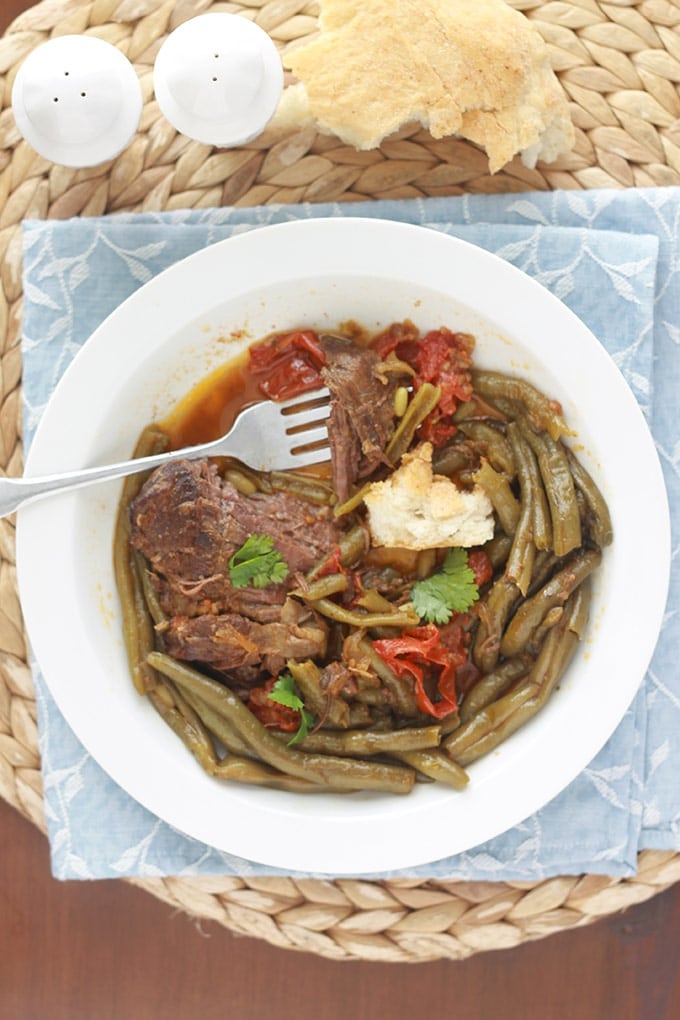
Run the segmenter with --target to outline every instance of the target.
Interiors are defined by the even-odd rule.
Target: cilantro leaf
[[[304,702],[296,693],[294,687],[294,680],[291,673],[287,672],[279,675],[268,697],[272,700],[287,707],[300,712],[300,723],[297,731],[288,743],[288,747],[303,739],[308,733],[314,721],[314,717],[304,706]]]
[[[294,678],[290,672],[284,672],[279,675],[275,682],[271,691],[268,695],[269,699],[295,710],[300,710],[304,705],[303,701],[295,691]]]
[[[415,583],[410,592],[411,601],[420,618],[436,624],[445,624],[449,622],[453,612],[466,612],[479,596],[478,588],[474,579],[474,573],[468,565],[467,554],[464,549],[456,548],[448,551],[441,569],[431,576]]]
[[[231,583],[235,588],[251,585],[260,589],[271,583],[279,583],[288,576],[289,568],[282,556],[274,547],[273,539],[269,536],[252,534],[229,560],[229,574]]]

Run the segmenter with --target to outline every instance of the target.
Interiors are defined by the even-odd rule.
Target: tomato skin
[[[267,728],[279,730],[283,732],[296,732],[300,724],[300,712],[270,699],[269,696],[276,682],[276,678],[272,677],[262,685],[254,688],[250,691],[246,705],[255,717]]]
[[[258,386],[263,395],[273,400],[285,400],[322,387],[323,383],[320,371],[327,361],[319,343],[317,334],[311,330],[296,330],[276,335],[264,343],[249,348],[249,370],[258,380]]]
[[[440,719],[457,710],[456,671],[467,662],[467,654],[463,646],[463,633],[460,627],[460,639],[456,650],[449,634],[446,648],[442,643],[442,635],[434,623],[404,630],[400,637],[372,641],[374,649],[398,676],[413,679],[416,702],[422,712]],[[433,703],[425,688],[426,668],[441,666],[436,685],[441,699]]]
[[[437,446],[442,445],[456,433],[456,426],[450,419],[460,402],[467,402],[473,397],[473,391],[471,374],[474,339],[470,334],[453,332],[445,327],[428,332],[420,340],[417,329],[410,323],[392,324],[375,342],[375,348],[383,359],[393,351],[397,358],[411,366],[415,372],[413,383],[415,391],[426,382],[438,387],[441,392],[438,404],[419,429],[419,437]]]
[[[467,555],[467,561],[468,567],[473,571],[475,583],[479,589],[493,577],[494,569],[488,554],[482,549],[469,551]]]

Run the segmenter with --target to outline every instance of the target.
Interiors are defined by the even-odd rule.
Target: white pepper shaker
[[[219,147],[230,147],[245,143],[260,134],[276,110],[283,86],[283,68],[275,45],[267,33],[254,23],[239,15],[224,13],[207,13],[191,19],[173,31],[160,48],[154,65],[154,90],[162,113],[179,132],[194,140]]]
[[[129,144],[138,127],[143,104],[140,83],[130,62],[120,50],[97,37],[84,35],[66,35],[54,38],[35,48],[19,68],[12,90],[12,109],[18,129],[29,144],[45,159],[70,167],[90,167],[114,159]]]

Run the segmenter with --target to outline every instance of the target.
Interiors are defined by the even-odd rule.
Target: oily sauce
[[[215,370],[199,382],[179,403],[160,425],[170,438],[170,449],[178,449],[217,439],[229,430],[238,414],[247,406],[263,399],[256,382],[248,371],[248,350],[241,355]]]

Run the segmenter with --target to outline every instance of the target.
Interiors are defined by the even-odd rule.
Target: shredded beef
[[[252,533],[269,535],[292,573],[307,570],[337,543],[339,530],[328,508],[320,508],[283,493],[242,495],[228,482],[221,479],[214,465],[207,461],[180,460],[164,465],[153,473],[131,506],[131,543],[144,555],[151,565],[179,595],[194,602],[223,599],[225,607],[234,596],[229,580],[228,561]],[[249,588],[247,598],[256,601],[283,601],[283,596],[254,594]],[[240,594],[229,606],[243,612],[244,595]]]
[[[147,559],[161,606],[170,619],[160,632],[167,652],[179,659],[207,663],[219,670],[234,670],[235,678],[254,677],[261,671],[279,672],[288,657],[316,658],[325,655],[328,627],[317,614],[287,596],[298,572],[308,570],[337,543],[341,532],[328,508],[318,507],[283,493],[242,495],[220,476],[211,462],[179,460],[163,466],[151,475],[130,507],[131,542]],[[251,534],[268,534],[291,570],[285,583],[263,587],[231,587],[228,562]]]
[[[243,667],[260,665],[263,670],[273,675],[278,674],[288,658],[315,658],[324,655],[326,650],[327,628],[322,620],[307,608],[289,599],[285,603],[278,621],[262,624],[236,614],[206,615],[191,618],[175,617],[163,633],[163,639],[168,653],[177,659],[207,663],[219,670],[229,671]]]
[[[185,595],[161,575],[154,573],[150,578],[162,609],[167,616],[192,616],[230,612],[245,616],[260,623],[274,622],[279,619],[282,606],[287,596],[287,586],[283,584],[270,585],[265,588],[258,589],[250,586],[236,589],[226,585],[220,585],[220,591],[215,590],[218,586],[216,582],[211,584],[212,598],[203,598]]]
[[[352,341],[329,335],[320,335],[319,342],[326,356],[326,365],[322,370],[322,376],[331,393],[331,408],[328,427],[331,450],[334,488],[340,501],[345,500],[350,494],[352,484],[358,479],[367,477],[380,464],[384,462],[384,449],[392,435],[394,423],[394,410],[393,405],[395,384],[382,378],[379,371],[380,358],[373,349],[357,347]]]

